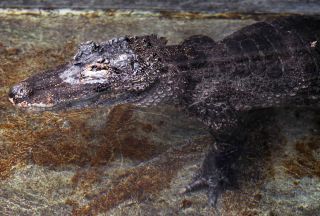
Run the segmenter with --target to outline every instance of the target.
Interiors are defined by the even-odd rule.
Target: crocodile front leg
[[[233,109],[228,102],[205,103],[201,101],[201,102],[192,104],[189,108],[191,112],[198,113],[200,120],[210,127],[210,132],[214,138],[214,142],[210,147],[201,167],[195,176],[191,184],[185,187],[181,192],[191,192],[200,188],[207,187],[208,191],[208,196],[209,202],[212,206],[216,206],[219,195],[226,189],[236,185],[234,174],[233,165],[237,160],[242,151],[243,144],[246,140],[247,134],[246,126],[247,124],[246,120],[248,115],[246,111],[240,112]]]
[[[210,205],[216,207],[217,201],[220,195],[225,189],[233,187],[237,184],[234,175],[233,165],[237,160],[242,151],[241,152],[242,142],[245,142],[246,136],[246,132],[243,128],[239,126],[238,128],[234,129],[228,133],[217,135],[212,134],[215,138],[215,142],[210,148],[203,162],[202,166],[191,183],[182,190],[182,192],[191,192],[200,188],[207,187],[208,191],[208,200]]]

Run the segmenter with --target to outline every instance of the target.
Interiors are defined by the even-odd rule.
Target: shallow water
[[[74,53],[79,43],[89,40],[102,41],[118,36],[129,35],[157,34],[166,37],[171,44],[178,43],[189,36],[196,34],[205,34],[217,40],[221,39],[232,32],[255,21],[251,19],[244,20],[161,16],[150,13],[62,11],[58,12],[36,11],[13,12],[1,11],[0,16],[0,176],[0,211],[4,215],[38,214],[55,215],[86,215],[90,214],[139,215],[213,215],[214,209],[208,207],[205,193],[200,192],[182,195],[177,192],[189,182],[201,163],[211,139],[205,127],[195,119],[181,112],[177,107],[159,107],[151,109],[140,109],[130,106],[120,106],[111,110],[106,108],[96,108],[58,112],[29,113],[19,110],[12,106],[6,97],[9,87],[34,73],[54,67],[68,61]],[[239,162],[239,187],[224,193],[219,203],[222,215],[317,215],[320,211],[320,163],[319,118],[317,110],[287,110],[283,109],[264,112],[257,115],[257,121],[252,124],[253,135],[247,145],[249,151]]]

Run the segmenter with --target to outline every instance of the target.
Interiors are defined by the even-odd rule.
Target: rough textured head
[[[20,107],[35,109],[56,109],[74,107],[82,107],[92,105],[112,105],[122,103],[133,103],[144,106],[151,105],[159,102],[165,98],[175,95],[173,93],[181,88],[173,82],[176,75],[170,64],[166,64],[163,56],[166,56],[166,43],[165,39],[152,35],[151,36],[131,37],[123,37],[110,40],[99,44],[91,41],[81,44],[73,60],[68,64],[47,72],[37,74],[12,87],[9,93],[9,98],[12,103]]]

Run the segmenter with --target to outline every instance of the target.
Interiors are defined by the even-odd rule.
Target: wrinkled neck
[[[185,104],[186,99],[190,97],[196,85],[203,79],[214,74],[214,70],[213,63],[216,58],[221,58],[220,54],[222,51],[222,47],[218,44],[212,42],[211,44],[206,43],[198,46],[188,44],[187,47],[183,41],[183,44],[166,46],[160,51],[156,55],[160,60],[162,68],[158,72],[158,82],[145,92],[143,97],[135,104],[142,106],[152,106],[162,104]]]
[[[136,105],[146,107],[155,106],[163,104],[177,105],[181,104],[181,101],[185,92],[185,86],[186,84],[185,77],[181,74],[173,67],[168,67],[166,72],[161,71],[161,76],[157,82],[151,87],[147,91],[143,92],[141,96],[142,96],[140,100],[135,103]]]

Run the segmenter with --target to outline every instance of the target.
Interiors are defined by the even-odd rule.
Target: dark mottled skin
[[[40,106],[45,109],[59,109],[69,107],[79,107],[95,105],[101,105],[112,106],[117,104],[130,103],[140,106],[154,106],[164,103],[168,103],[180,105],[188,112],[196,116],[209,127],[215,141],[193,183],[186,187],[185,191],[190,191],[201,186],[208,186],[210,204],[215,205],[218,196],[230,180],[228,176],[231,169],[231,164],[238,158],[239,147],[246,137],[246,129],[245,124],[248,111],[272,107],[315,106],[319,105],[319,95],[320,87],[319,82],[320,44],[320,19],[311,17],[297,16],[258,23],[248,26],[220,41],[216,42],[205,36],[192,36],[178,45],[167,46],[164,38],[153,36],[129,37],[116,39],[98,44],[91,42],[82,45],[72,62],[58,69],[33,76],[12,87],[9,96],[11,101],[16,105],[33,109]],[[66,82],[70,70],[74,72],[72,81]],[[102,72],[102,77],[96,78],[91,74]],[[90,83],[90,79],[102,79],[97,83]]]

